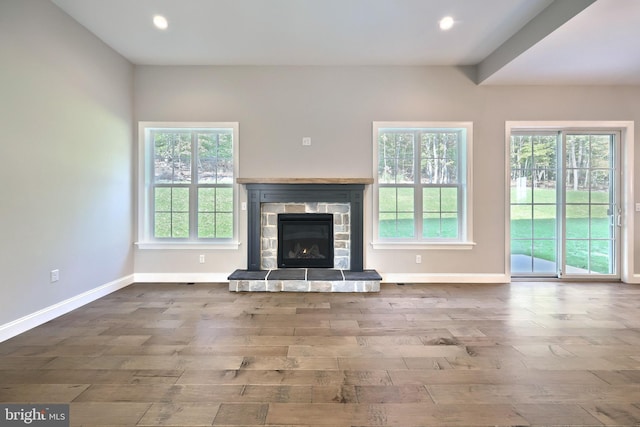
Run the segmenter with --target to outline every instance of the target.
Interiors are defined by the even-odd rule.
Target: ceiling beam
[[[476,83],[480,84],[502,68],[550,34],[596,1],[597,0],[556,0],[527,23],[522,29],[506,41],[476,66]]]

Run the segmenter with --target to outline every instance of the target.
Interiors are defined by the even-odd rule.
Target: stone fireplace
[[[315,263],[320,265],[315,265],[300,263],[297,267],[350,269],[350,205],[346,203],[328,203],[324,202],[314,203],[288,203],[265,203],[261,205],[261,252],[260,259],[261,269],[288,268],[296,267],[293,265],[283,265],[278,262],[279,252],[284,251],[288,252],[292,248],[286,248],[286,244],[279,244],[283,241],[279,227],[279,220],[284,215],[300,215],[304,218],[311,218],[316,215],[324,215],[331,218],[331,242],[330,265],[321,262]]]
[[[321,213],[331,213],[338,214],[348,212],[348,227],[349,239],[348,248],[344,248],[348,253],[349,263],[335,268],[341,268],[357,271],[363,271],[363,252],[364,248],[363,233],[363,211],[364,183],[347,183],[337,184],[335,180],[327,180],[321,183],[311,180],[300,182],[287,180],[279,183],[268,182],[264,183],[249,182],[245,183],[248,194],[248,264],[247,269],[254,271],[271,268],[277,268],[276,264],[266,262],[262,266],[263,259],[262,255],[263,247],[272,245],[274,243],[263,241],[263,233],[268,237],[278,231],[267,231],[268,224],[263,229],[263,221],[270,221],[275,222],[275,218],[271,219],[267,216],[262,216],[263,212],[268,213],[269,207],[279,203],[275,210],[281,209],[285,212],[290,213],[312,211],[320,209],[326,211]],[[265,247],[264,251],[271,251],[273,247]],[[334,227],[340,226],[334,223]]]
[[[375,270],[364,270],[363,265],[364,240],[363,235],[363,201],[365,185],[372,183],[373,179],[238,179],[238,183],[246,185],[248,197],[247,210],[247,270],[237,270],[229,276],[231,291],[367,292],[378,291],[381,278]],[[292,214],[300,219],[308,215],[322,215],[333,219],[331,233],[333,248],[332,263],[318,267],[311,265],[278,265],[278,249],[282,247],[278,230],[278,218],[279,214]],[[304,251],[302,242],[297,247],[295,243],[285,250],[295,256],[297,250]],[[322,252],[320,247],[313,248],[313,242],[307,251]]]

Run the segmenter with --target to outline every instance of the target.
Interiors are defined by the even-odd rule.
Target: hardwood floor
[[[380,294],[229,293],[226,284],[135,284],[12,339],[0,344],[0,403],[70,403],[71,426],[203,426],[391,426],[640,425],[640,287],[613,283],[541,283],[501,285],[382,285]]]

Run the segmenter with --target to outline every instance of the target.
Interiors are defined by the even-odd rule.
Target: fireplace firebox
[[[332,214],[295,213],[285,214],[280,213],[278,217],[278,245],[277,260],[278,268],[334,268],[334,238],[333,227],[334,219]]]

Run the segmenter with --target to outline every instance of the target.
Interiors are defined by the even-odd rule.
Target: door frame
[[[505,247],[505,275],[511,279],[510,212],[511,198],[510,187],[510,137],[512,132],[526,130],[538,130],[543,131],[560,130],[564,131],[573,130],[617,131],[621,133],[620,148],[620,178],[621,182],[620,197],[622,220],[620,232],[620,279],[626,283],[640,283],[640,275],[635,275],[634,260],[634,222],[635,218],[634,199],[634,121],[506,121],[505,126]],[[598,276],[592,279],[597,280]]]

